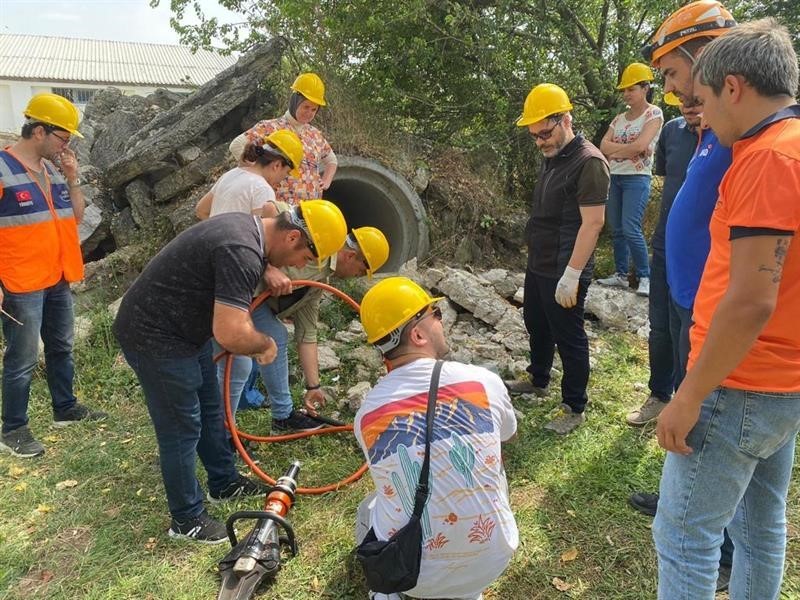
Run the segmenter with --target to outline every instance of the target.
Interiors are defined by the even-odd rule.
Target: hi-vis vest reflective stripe
[[[63,278],[70,282],[77,281],[83,278],[83,264],[77,227],[66,181],[50,162],[44,161],[46,168],[45,179],[50,189],[43,190],[30,172],[10,151],[0,151],[0,281],[5,289],[11,292],[20,293],[41,290],[56,284]]]

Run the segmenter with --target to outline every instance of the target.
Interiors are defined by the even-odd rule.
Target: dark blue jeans
[[[691,309],[684,308],[679,305],[670,296],[669,310],[670,308],[670,335],[672,343],[673,353],[673,363],[675,367],[675,388],[677,389],[685,376],[690,348],[689,331],[693,323]]]
[[[665,402],[669,401],[676,387],[675,379],[673,346],[671,337],[670,316],[670,305],[671,301],[666,276],[666,265],[664,251],[653,249],[650,272],[649,316],[650,328],[648,343],[650,374],[649,384],[650,394]]]
[[[608,201],[606,207],[608,222],[612,230],[614,256],[616,272],[626,276],[629,269],[629,260],[632,256],[637,278],[649,277],[649,270],[647,246],[642,229],[642,221],[645,208],[649,199],[651,179],[650,175],[611,175]]]
[[[23,324],[22,327],[3,315],[2,326],[6,349],[3,359],[2,392],[2,432],[7,433],[25,425],[29,422],[27,414],[32,376],[38,360],[38,344],[40,336],[44,344],[46,376],[54,412],[62,412],[72,407],[76,401],[73,391],[74,370],[73,353],[74,318],[72,297],[68,282],[62,281],[52,287],[30,293],[14,293],[4,290],[3,309]]]
[[[555,301],[555,291],[558,279],[539,276],[528,271],[525,278],[523,315],[530,342],[530,365],[528,369],[533,385],[544,388],[549,385],[555,349],[559,352],[563,368],[561,387],[563,402],[570,406],[575,413],[583,413],[588,399],[586,390],[589,377],[589,355],[588,340],[584,327],[584,304],[589,282],[585,280],[580,280],[576,306],[566,310]]]
[[[217,493],[238,479],[233,454],[224,430],[224,419],[210,340],[197,355],[185,358],[156,358],[146,354],[122,349],[125,357],[140,381],[158,442],[161,467],[170,513],[176,520],[183,521],[203,512],[203,495],[195,471],[195,453],[199,456],[208,474],[208,488],[213,493]]]

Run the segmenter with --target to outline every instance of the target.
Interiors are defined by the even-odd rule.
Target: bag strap
[[[429,492],[430,446],[432,438],[434,416],[439,384],[439,378],[443,362],[442,360],[437,360],[433,369],[429,390],[426,417],[426,430],[425,455],[415,495],[415,501],[413,515],[420,518],[428,498]]]

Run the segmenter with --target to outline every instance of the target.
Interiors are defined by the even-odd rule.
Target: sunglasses
[[[440,322],[442,319],[442,312],[441,308],[437,307],[433,307],[430,312],[424,312],[428,309],[426,308],[415,316],[415,320],[413,322],[413,326],[417,325],[427,318],[432,317]]]
[[[304,235],[306,239],[307,248],[309,249],[315,259],[319,259],[319,254],[317,249],[314,243],[308,235],[307,236],[304,231]]]
[[[563,116],[560,116],[554,125],[548,129],[545,129],[537,133],[531,132],[530,133],[534,140],[540,140],[545,141],[551,138],[555,129],[561,124]]]

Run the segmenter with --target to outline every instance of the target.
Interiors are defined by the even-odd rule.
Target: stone
[[[129,206],[124,208],[119,212],[112,215],[111,220],[111,233],[118,248],[127,246],[134,242],[138,228],[132,216],[132,208]]]
[[[634,333],[646,338],[648,318],[648,298],[637,296],[633,291],[620,288],[615,288],[596,285],[591,285],[588,291],[585,304],[586,313],[594,315],[604,326]]]
[[[102,210],[96,205],[90,204],[85,207],[83,218],[78,227],[79,236],[83,251],[86,253],[91,252],[97,245],[102,238],[98,239],[96,242],[91,238],[95,235],[103,220]]]
[[[156,220],[158,215],[154,207],[154,203],[152,197],[152,191],[144,179],[140,178],[129,183],[125,188],[124,194],[131,208],[133,221],[140,227],[145,228],[150,228]]]
[[[202,150],[197,146],[191,146],[186,147],[182,148],[179,148],[176,153],[177,158],[180,165],[183,166],[196,160],[200,157]]]
[[[371,346],[358,346],[349,350],[347,354],[348,359],[364,366],[373,371],[379,370],[384,365],[379,351],[370,345]]]
[[[112,318],[116,318],[118,312],[123,298],[122,296],[116,300],[108,305],[108,311]]]
[[[156,203],[163,203],[169,201],[180,194],[201,183],[206,181],[215,170],[220,171],[219,166],[224,160],[228,152],[228,143],[223,143],[204,153],[198,159],[175,171],[157,182],[153,188],[153,196]]]
[[[319,371],[328,371],[337,369],[341,366],[341,362],[334,349],[327,345],[319,344],[317,349],[318,353]]]
[[[361,407],[366,396],[372,388],[371,384],[366,381],[361,381],[347,390],[346,395],[349,408],[355,412]]]

